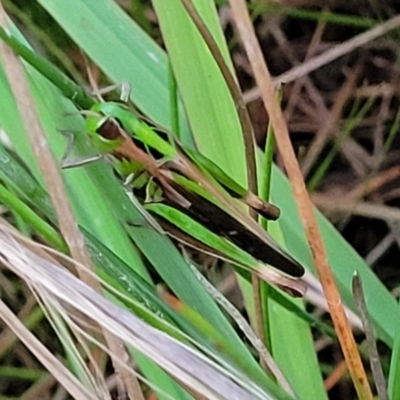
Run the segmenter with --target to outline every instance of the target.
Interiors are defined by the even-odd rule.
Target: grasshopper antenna
[[[91,69],[88,65],[87,67],[87,71],[89,83],[92,89],[92,93],[98,100],[100,102],[104,103],[105,101],[103,95],[111,92],[115,90],[119,89],[120,93],[120,100],[126,104],[129,100],[131,92],[131,84],[126,81],[116,84],[110,85],[106,87],[100,89],[95,79]]]

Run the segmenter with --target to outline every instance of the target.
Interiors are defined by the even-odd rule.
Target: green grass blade
[[[44,221],[27,205],[22,201],[13,193],[0,183],[0,201],[11,210],[21,216],[25,222],[29,224],[32,228],[39,232],[48,244],[60,251],[66,253],[68,252],[68,248],[64,240],[54,228]]]
[[[392,318],[397,320],[396,328],[396,332],[393,349],[391,357],[388,384],[389,399],[393,400],[400,400],[400,378],[399,380],[400,372],[400,317],[399,319],[400,312],[399,305],[398,307],[397,314],[393,314],[398,318]]]
[[[314,349],[314,343],[311,328],[312,327],[296,317],[296,314],[290,313],[274,300],[271,294],[271,288],[269,288],[269,296],[272,297],[268,304],[269,326],[271,338],[271,352],[287,378],[292,385],[300,399],[308,400],[315,399],[313,400],[327,399],[327,395],[324,387],[319,365],[317,355]],[[270,232],[279,243],[283,244],[283,239],[280,227],[276,224],[270,224]],[[304,303],[300,300],[286,297],[290,303],[305,311]],[[307,371],[307,379],[304,379],[304,371]]]
[[[167,47],[178,85],[199,150],[218,165],[242,185],[246,182],[245,157],[243,149],[243,140],[239,122],[235,107],[224,80],[213,58],[206,48],[203,40],[188,17],[179,0],[171,0],[167,2],[160,0],[154,0],[153,3],[159,19],[163,37]],[[207,25],[219,44],[223,53],[227,54],[213,1],[209,0],[203,0],[194,2]],[[225,137],[229,137],[228,142]]]

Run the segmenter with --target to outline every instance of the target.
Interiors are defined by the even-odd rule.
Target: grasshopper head
[[[123,141],[120,134],[120,127],[118,121],[110,116],[111,115],[104,114],[100,107],[101,103],[93,106],[90,112],[86,113],[86,129],[94,145],[99,152],[104,153],[110,153],[120,146]]]

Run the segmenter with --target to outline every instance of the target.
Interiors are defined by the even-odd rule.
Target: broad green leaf
[[[218,67],[193,23],[189,20],[187,14],[179,0],[152,0],[159,19],[162,33],[165,41],[182,98],[198,148],[202,152],[241,184],[246,181],[245,158],[243,148],[243,139],[237,114],[234,103],[230,95],[226,84]],[[194,2],[207,25],[219,44],[223,53],[227,54],[213,0],[200,0]]]

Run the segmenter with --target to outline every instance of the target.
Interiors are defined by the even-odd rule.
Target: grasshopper
[[[138,117],[125,105],[115,102],[100,102],[94,104],[86,115],[86,129],[96,149],[103,155],[112,156],[114,166],[120,174],[126,176],[133,174],[133,185],[138,192],[145,187],[147,192],[151,190],[152,194],[147,193],[145,197],[152,200],[156,197],[165,206],[169,206],[200,224],[196,226],[201,229],[201,225],[217,235],[226,239],[261,262],[272,266],[285,274],[283,279],[300,278],[304,273],[303,267],[277,244],[267,232],[253,219],[249,215],[240,203],[244,203],[265,218],[275,220],[279,217],[280,209],[264,201],[244,188],[232,179],[210,160],[194,150],[188,149],[170,134],[164,138],[161,131],[155,129]],[[171,213],[165,212],[165,208],[158,208],[149,203],[148,211],[156,215],[161,225],[172,236],[193,247],[212,251],[210,244],[199,243],[195,236],[182,232],[182,227],[167,218]],[[302,287],[291,291],[296,294],[304,292]],[[276,282],[280,280],[271,279]]]
[[[286,274],[285,280],[293,277],[295,281],[305,273],[303,267],[277,244],[238,204],[238,199],[269,219],[276,219],[279,215],[279,210],[241,187],[210,161],[201,155],[186,148],[175,140],[165,140],[143,121],[136,117],[129,109],[118,103],[97,103],[72,81],[62,74],[50,64],[38,57],[30,50],[0,28],[0,37],[7,43],[22,57],[56,85],[69,98],[82,108],[91,109],[87,116],[87,131],[102,154],[112,154],[115,159],[118,170],[122,173],[135,173],[149,178],[151,183],[158,185],[168,205],[199,222],[218,235],[226,238],[261,262],[269,264]],[[154,157],[153,152],[159,153],[160,159]]]

